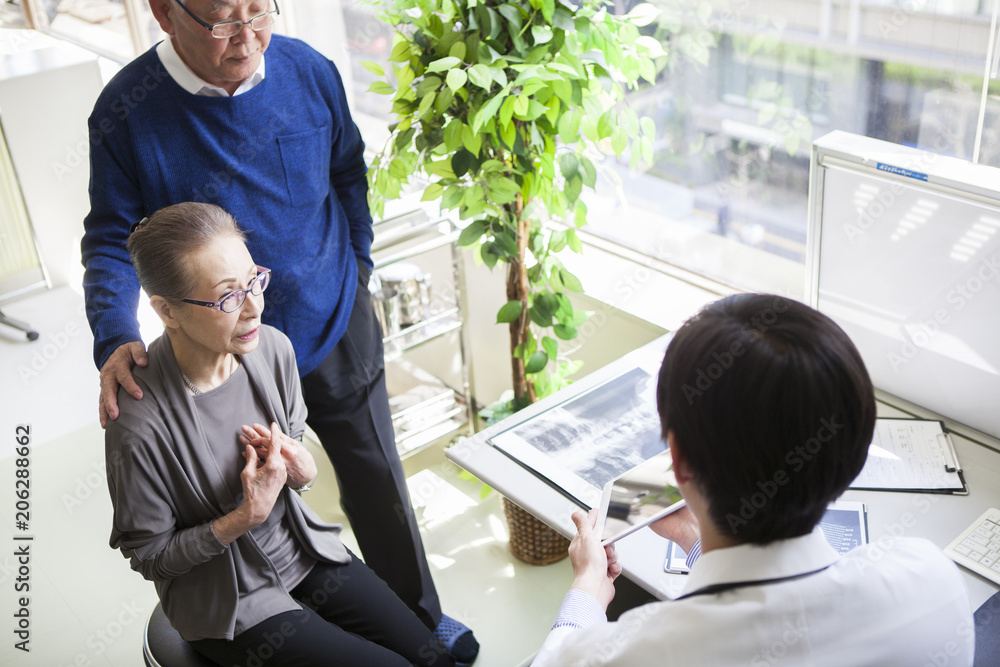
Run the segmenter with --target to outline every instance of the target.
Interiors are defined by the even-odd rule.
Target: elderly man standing
[[[286,333],[294,346],[311,425],[335,466],[343,502],[367,564],[433,629],[460,664],[473,662],[479,647],[469,628],[442,614],[408,496],[394,439],[385,386],[380,332],[365,288],[371,271],[372,220],[367,205],[363,141],[350,115],[341,78],[333,63],[302,42],[270,33],[280,9],[274,0],[150,0],[151,11],[168,38],[125,67],[104,89],[89,120],[91,143],[91,206],[82,243],[87,311],[95,339],[95,360],[101,371],[100,422],[117,418],[118,387],[141,399],[130,369],[147,361],[135,315],[140,287],[125,248],[130,226],[164,206],[190,200],[217,204],[229,211],[246,231],[251,254],[273,272],[265,321]]]

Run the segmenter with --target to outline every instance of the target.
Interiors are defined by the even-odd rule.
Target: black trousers
[[[301,610],[278,614],[244,631],[232,640],[208,639],[191,642],[195,650],[220,665],[254,667],[322,667],[333,665],[338,667],[365,666],[405,667],[412,665],[431,667],[453,667],[454,662],[436,637],[362,561],[352,557],[352,561],[342,565],[319,563],[290,594],[304,606]]]
[[[405,477],[396,447],[385,382],[381,332],[367,289],[368,269],[359,265],[358,290],[347,331],[321,365],[302,378],[302,389],[308,412],[307,422],[318,436],[334,467],[341,494],[341,502],[367,564],[429,628],[434,629],[441,619],[441,607],[431,575],[407,490]]]

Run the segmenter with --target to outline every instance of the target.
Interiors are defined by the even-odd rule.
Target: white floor
[[[96,419],[97,374],[91,359],[92,340],[78,293],[64,287],[4,306],[6,314],[31,322],[43,336],[32,344],[11,330],[0,326],[0,619],[0,666],[77,667],[99,666],[134,667],[141,664],[142,626],[157,600],[153,586],[131,571],[126,561],[108,546],[111,511],[104,470],[103,433]],[[438,446],[405,461],[430,563],[445,611],[473,628],[482,646],[477,667],[512,667],[534,652],[541,643],[572,577],[567,560],[543,568],[524,564],[511,557],[499,500],[494,492],[481,501],[479,483],[459,476],[459,469],[447,462]],[[20,423],[31,425],[30,514],[27,531],[15,528],[15,429]],[[343,521],[331,468],[318,448],[322,482],[305,498],[327,520]],[[29,597],[30,654],[16,649],[14,613],[22,596]],[[15,548],[29,544],[28,591],[17,592],[19,575]],[[13,539],[32,535],[31,542]]]

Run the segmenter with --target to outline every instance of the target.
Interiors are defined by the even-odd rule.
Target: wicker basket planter
[[[570,541],[525,510],[521,508],[507,498],[503,497],[503,508],[509,530],[509,547],[513,555],[521,561],[534,565],[543,565],[557,562],[567,556]]]

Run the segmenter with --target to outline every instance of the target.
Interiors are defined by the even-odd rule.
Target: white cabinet
[[[404,262],[417,268],[429,285],[429,300],[413,323],[385,336],[386,379],[398,451],[405,457],[443,438],[463,431],[471,433],[473,400],[470,395],[470,369],[464,338],[462,289],[464,282],[455,242],[460,231],[451,219],[439,215],[435,209],[405,202],[394,202],[385,219],[375,222],[372,255],[374,263],[373,284]]]

